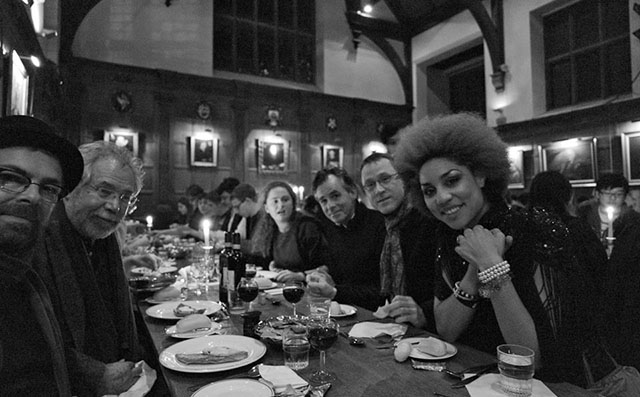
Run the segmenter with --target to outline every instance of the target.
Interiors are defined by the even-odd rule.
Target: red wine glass
[[[326,358],[326,350],[334,344],[338,338],[339,326],[337,322],[333,319],[328,320],[324,319],[320,320],[310,320],[307,325],[308,332],[308,336],[311,346],[320,351],[320,367],[318,371],[314,372],[311,376],[311,381],[317,384],[331,382],[337,380],[334,374],[326,370],[325,364]]]
[[[239,282],[237,286],[237,290],[239,297],[243,302],[247,303],[247,307],[245,311],[251,311],[251,303],[258,295],[259,291],[259,287],[256,281],[252,278],[246,277],[242,277]]]
[[[293,317],[297,318],[296,304],[301,300],[304,295],[304,287],[302,282],[296,281],[287,281],[283,288],[283,295],[286,300],[292,304],[293,308]]]

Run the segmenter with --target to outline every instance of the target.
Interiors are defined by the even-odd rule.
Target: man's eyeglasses
[[[88,186],[102,199],[106,201],[111,201],[116,198],[118,198],[119,202],[129,207],[134,206],[137,200],[136,196],[130,193],[120,193],[113,190],[109,188],[102,186],[96,186],[88,183]]]
[[[393,180],[398,176],[398,173],[388,175],[390,174],[383,174],[379,175],[376,179],[372,180],[367,180],[363,187],[365,191],[369,193],[373,192],[378,184],[384,188],[388,187]]]
[[[38,185],[40,196],[46,201],[53,203],[59,201],[64,192],[64,188],[55,184],[39,183],[34,182],[29,178],[10,169],[0,168],[0,189],[4,191],[17,194],[26,191],[30,185]]]
[[[625,197],[627,195],[623,192],[617,192],[605,191],[601,191],[600,194],[606,198],[611,199],[620,199]]]

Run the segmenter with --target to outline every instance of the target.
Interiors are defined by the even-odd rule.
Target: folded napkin
[[[373,338],[385,335],[395,338],[400,337],[404,335],[408,327],[406,324],[389,323],[367,322],[362,322],[355,324],[349,332],[349,336],[364,338]]]
[[[273,296],[278,295],[282,295],[283,293],[283,288],[275,288],[271,289],[265,290],[265,294],[266,293]]]
[[[305,387],[309,384],[294,372],[293,370],[285,366],[274,366],[261,364],[259,367],[260,376],[272,384],[276,393],[282,393],[289,385],[295,389]]]
[[[502,391],[499,383],[501,374],[486,374],[466,386],[467,390],[471,397],[475,397],[494,396],[498,397],[503,396],[509,396]],[[532,396],[539,397],[557,397],[544,383],[536,379],[533,379],[533,385]]]
[[[136,364],[136,366],[142,366],[142,372],[136,383],[130,387],[130,389],[118,395],[118,397],[141,397],[146,395],[150,391],[156,380],[157,376],[156,371],[152,368],[147,365],[145,361],[141,361]],[[107,395],[103,397],[117,397],[114,395]]]

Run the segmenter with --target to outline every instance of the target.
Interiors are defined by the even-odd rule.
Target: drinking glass
[[[311,319],[307,324],[309,343],[316,349],[320,351],[320,367],[318,371],[314,372],[311,376],[311,381],[315,383],[322,383],[333,382],[336,378],[334,374],[325,369],[326,354],[326,350],[334,344],[338,338],[339,326],[337,322],[333,319],[325,320],[315,320]]]
[[[500,385],[502,389],[507,395],[515,397],[527,397],[531,395],[532,391],[532,380],[534,373],[534,365],[535,363],[533,350],[523,346],[511,344],[504,344],[497,347],[498,366],[501,376]]]
[[[249,278],[253,278],[255,277],[257,273],[257,269],[255,264],[247,263],[245,266],[245,276]]]
[[[309,363],[309,355],[310,345],[306,327],[302,326],[294,326],[284,330],[282,338],[282,344],[284,356],[284,365],[294,370],[300,370],[306,368]]]
[[[245,311],[251,311],[251,302],[258,296],[259,290],[258,284],[252,278],[246,277],[242,277],[239,282],[237,286],[237,291],[239,296],[242,301],[246,303]]]
[[[296,304],[301,300],[304,295],[304,287],[302,282],[296,281],[288,281],[283,288],[283,295],[286,300],[292,304],[293,308],[293,317],[297,318]]]

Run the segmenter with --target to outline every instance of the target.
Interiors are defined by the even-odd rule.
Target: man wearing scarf
[[[49,125],[32,117],[22,116],[11,116],[0,119],[0,303],[0,396],[70,396],[71,392],[62,335],[49,296],[41,279],[30,264],[37,242],[41,237],[56,202],[77,185],[82,175],[82,157],[74,145],[57,135]]]
[[[385,218],[386,236],[380,258],[380,275],[381,295],[386,296],[390,304],[386,307],[390,316],[397,322],[408,322],[415,326],[435,331],[435,323],[433,319],[433,277],[435,253],[435,237],[436,223],[434,219],[428,218],[412,207],[406,193],[405,184],[394,167],[392,155],[381,153],[374,153],[366,158],[361,165],[361,176],[363,188],[375,210],[379,211]]]
[[[137,380],[142,368],[134,366],[134,361],[138,359],[140,352],[127,282],[125,276],[117,240],[114,232],[132,205],[142,186],[142,163],[126,149],[105,141],[98,141],[83,145],[79,149],[84,160],[84,171],[81,182],[66,198],[57,205],[45,234],[44,246],[36,259],[37,268],[48,287],[62,330],[66,345],[71,347],[78,366],[72,369],[71,377],[79,395],[119,394],[128,390]]]

